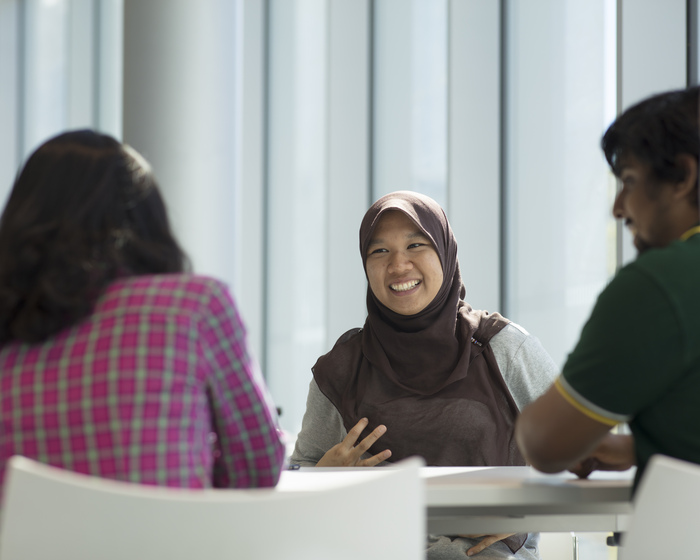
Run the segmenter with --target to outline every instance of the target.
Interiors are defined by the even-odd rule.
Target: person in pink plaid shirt
[[[217,280],[186,273],[187,260],[172,234],[163,202],[150,168],[138,153],[111,137],[88,130],[67,132],[44,143],[29,159],[16,180],[0,222],[0,484],[8,457],[18,454],[73,471],[135,483],[190,488],[225,487],[268,487],[276,485],[284,462],[284,448],[273,407],[260,373],[246,346],[245,329],[226,286]]]

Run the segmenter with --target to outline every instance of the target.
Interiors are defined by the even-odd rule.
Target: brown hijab
[[[383,305],[368,287],[367,296],[368,315],[363,329],[354,329],[342,336],[331,351],[319,359],[313,369],[315,379],[320,389],[338,409],[348,430],[364,417],[371,421],[364,435],[380,424],[387,425],[387,432],[370,451],[376,453],[386,448],[391,449],[393,462],[415,454],[423,456],[429,465],[523,465],[524,461],[513,440],[513,426],[518,410],[503,379],[489,343],[490,338],[502,330],[509,322],[498,314],[474,310],[463,300],[465,288],[462,282],[457,257],[457,244],[444,211],[433,199],[417,193],[400,191],[382,197],[367,211],[360,228],[360,251],[365,267],[368,246],[377,225],[385,212],[398,210],[407,215],[432,242],[443,267],[443,283],[433,301],[418,314],[408,316],[397,314]]]
[[[354,329],[344,334],[329,353],[319,358],[313,369],[314,377],[320,389],[341,413],[346,430],[350,430],[362,417],[368,418],[370,423],[360,439],[380,424],[386,425],[387,431],[369,450],[373,455],[387,448],[392,451],[391,462],[413,455],[421,455],[429,466],[480,466],[525,465],[524,460],[515,443],[513,429],[518,410],[501,374],[489,341],[509,323],[497,313],[473,310],[463,299],[465,295],[457,258],[457,244],[444,211],[433,199],[417,193],[400,191],[381,197],[367,212],[360,226],[360,251],[366,272],[367,249],[379,221],[386,211],[400,211],[410,218],[431,241],[440,259],[443,271],[443,283],[433,301],[419,313],[409,316],[397,314],[382,304],[368,286],[367,295],[368,315],[363,329]],[[516,535],[505,542],[514,551],[521,547],[526,536]]]

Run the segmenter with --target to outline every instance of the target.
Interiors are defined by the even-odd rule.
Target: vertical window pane
[[[122,107],[123,77],[124,25],[123,21],[124,7],[124,0],[100,0],[98,15],[98,70],[95,78],[98,82],[96,103],[97,107],[97,121],[96,125],[98,129],[121,139],[123,115]]]
[[[24,105],[23,117],[24,143],[22,150],[25,155],[48,137],[65,129],[68,121],[68,63],[69,32],[68,18],[69,0],[27,0],[25,7],[25,16]]]
[[[267,334],[266,367],[271,391],[275,401],[283,410],[281,421],[286,430],[295,433],[300,429],[311,374],[310,369],[318,357],[327,351],[325,336],[326,262],[325,224],[326,122],[326,5],[324,0],[277,0],[270,4],[269,144],[268,179]]]
[[[557,363],[561,364],[577,339],[596,297],[615,269],[616,226],[610,212],[616,184],[608,170],[599,146],[601,135],[614,116],[616,104],[615,73],[615,2],[611,0],[542,0],[525,2],[512,0],[507,2],[506,139],[506,180],[507,196],[505,218],[507,250],[505,302],[507,315],[540,338]]]
[[[447,208],[447,0],[377,0],[374,5],[374,110],[373,199],[396,190],[411,190],[426,193]]]
[[[20,13],[19,0],[0,1],[0,208],[4,207],[5,201],[11,187],[21,156],[18,144],[19,122],[19,109],[21,105],[19,92],[20,62],[19,58],[21,33],[19,29]]]

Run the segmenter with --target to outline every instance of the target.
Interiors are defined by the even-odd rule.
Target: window
[[[616,227],[610,211],[615,192],[615,183],[599,147],[600,136],[616,115],[616,2],[608,0],[594,0],[584,3],[574,0],[553,0],[523,3],[516,0],[507,3],[506,23],[505,122],[505,208],[503,228],[506,233],[505,309],[509,317],[537,336],[560,366],[573,346],[597,296],[616,269]]]

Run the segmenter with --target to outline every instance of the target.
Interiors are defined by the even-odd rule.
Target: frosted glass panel
[[[432,197],[447,208],[447,135],[448,25],[447,0],[377,0],[374,5],[374,119],[373,123],[374,143],[373,194],[375,199],[382,195],[395,190],[414,190]]]
[[[268,189],[267,317],[266,373],[273,398],[282,409],[281,423],[289,432],[296,434],[301,425],[312,367],[318,357],[328,351],[325,335],[326,290],[326,154],[326,9],[324,0],[277,0],[270,3],[269,134]]]
[[[505,309],[509,317],[540,338],[557,363],[561,365],[578,337],[597,295],[614,272],[616,260],[616,227],[610,212],[616,184],[606,165],[599,145],[601,135],[615,116],[616,100],[615,2],[611,0],[512,0],[507,3],[507,27],[505,107],[506,131],[506,203],[505,207],[506,259]]]
[[[25,7],[25,26],[24,105],[23,117],[24,125],[22,150],[25,155],[48,137],[64,130],[68,123],[69,41],[69,0],[27,0]]]

